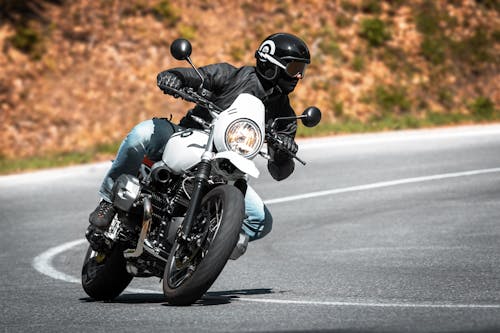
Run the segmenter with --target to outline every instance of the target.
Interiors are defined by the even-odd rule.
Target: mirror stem
[[[200,88],[203,88],[204,79],[202,75],[193,63],[190,57],[188,57],[190,56],[186,57],[186,59],[194,70],[195,70],[198,76],[200,77],[201,81]]]
[[[274,127],[278,121],[284,120],[297,119],[302,119],[308,117],[304,115],[300,115],[300,116],[281,117],[275,118],[275,119],[271,125],[271,128],[275,128]]]

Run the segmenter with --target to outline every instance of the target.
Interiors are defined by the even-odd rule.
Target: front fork
[[[211,170],[211,162],[202,160],[198,165],[198,171],[195,177],[193,191],[191,195],[191,199],[184,219],[182,228],[179,235],[183,240],[188,240],[188,236],[190,233],[192,226],[199,211],[201,206],[201,202],[206,190],[208,184],[208,180]]]
[[[187,240],[194,222],[197,216],[201,206],[201,202],[207,188],[212,166],[211,162],[213,154],[213,145],[214,147],[213,137],[214,131],[212,126],[210,126],[210,132],[205,151],[202,156],[201,162],[198,163],[194,183],[194,187],[186,214],[183,223],[182,227],[179,231],[178,235],[182,240]]]

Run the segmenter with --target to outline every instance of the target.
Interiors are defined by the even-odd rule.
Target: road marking
[[[236,299],[249,302],[253,302],[277,304],[289,304],[302,305],[337,306],[369,307],[388,307],[411,308],[487,308],[491,308],[496,309],[500,308],[500,304],[455,304],[451,303],[447,304],[425,303],[386,303],[364,302],[354,302],[332,301],[313,301],[291,300],[264,299],[254,298],[236,298]]]
[[[230,299],[241,301],[274,304],[297,305],[320,306],[332,306],[373,307],[396,308],[444,308],[455,309],[459,308],[470,309],[500,309],[500,304],[478,304],[428,303],[387,303],[365,302],[331,301],[316,301],[294,300],[255,298],[250,298],[238,296]],[[61,272],[55,269],[51,263],[54,257],[75,247],[86,243],[86,239],[78,239],[80,240],[71,241],[52,248],[44,252],[35,258],[33,262],[34,268],[41,273],[55,279],[73,283],[81,283],[80,279]],[[128,288],[124,291],[130,293],[151,294],[161,294],[156,290]],[[212,299],[215,297],[209,295],[205,298]]]
[[[400,185],[406,184],[415,183],[452,178],[471,176],[492,173],[500,172],[500,168],[493,168],[489,169],[485,169],[468,171],[427,176],[401,179],[392,181],[380,182],[369,184],[336,189],[314,192],[303,194],[274,199],[266,200],[263,202],[268,205],[312,198],[339,194],[344,193],[369,190]]]
[[[297,305],[335,306],[380,307],[417,308],[447,308],[454,309],[458,308],[475,309],[481,308],[494,309],[500,309],[500,304],[474,304],[432,303],[386,303],[364,302],[321,301],[286,300],[238,297],[236,299],[241,301],[280,304]],[[397,180],[350,187],[325,191],[314,192],[305,194],[269,200],[265,201],[266,204],[272,204],[305,199],[329,195],[387,187],[420,182],[478,175],[491,173],[500,172],[500,168],[493,168],[489,169],[485,169],[434,175],[421,177],[409,178]],[[60,254],[85,243],[86,239],[80,239],[65,243],[55,247],[51,248],[34,258],[33,262],[33,266],[38,272],[55,279],[73,283],[81,283],[80,279],[59,271],[52,264],[53,258]],[[127,288],[125,291],[135,293],[157,293],[157,291],[142,289],[137,289]]]
[[[34,258],[33,263],[33,267],[39,272],[43,274],[58,280],[75,283],[79,283],[82,281],[80,279],[61,272],[57,270],[53,267],[52,262],[53,258],[59,254],[67,251],[76,246],[83,244],[87,240],[81,239],[62,244],[58,246],[51,248]]]

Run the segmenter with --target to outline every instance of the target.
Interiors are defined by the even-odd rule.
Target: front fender
[[[223,151],[225,152],[220,152],[215,155],[213,159],[227,159],[235,166],[240,170],[245,173],[255,178],[259,177],[260,173],[253,161],[246,158],[234,152],[230,151]]]

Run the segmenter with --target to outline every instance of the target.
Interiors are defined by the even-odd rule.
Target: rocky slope
[[[155,86],[156,74],[163,69],[183,65],[169,56],[169,42],[182,35],[193,42],[193,59],[198,66],[216,62],[229,62],[235,65],[254,64],[253,55],[261,40],[273,32],[286,31],[299,35],[309,44],[313,58],[305,79],[292,98],[297,112],[313,103],[323,110],[327,122],[341,122],[351,118],[366,121],[388,115],[411,115],[422,118],[429,111],[445,113],[497,112],[500,101],[500,10],[498,2],[483,0],[444,1],[360,0],[253,1],[199,0],[180,2],[164,0],[100,1],[29,0],[21,1],[0,0],[0,159],[85,149],[96,145],[120,140],[136,122],[154,116],[179,118],[190,105],[162,94]]]

